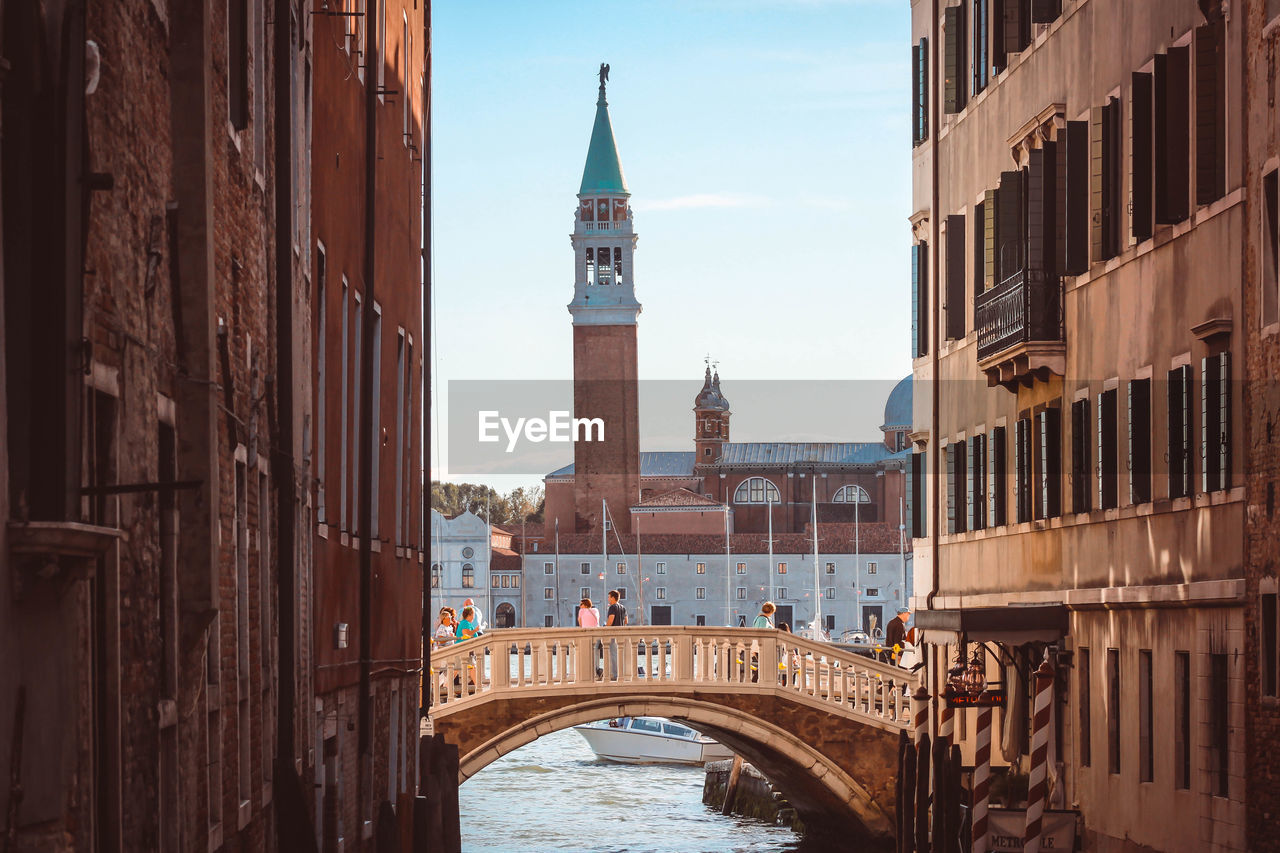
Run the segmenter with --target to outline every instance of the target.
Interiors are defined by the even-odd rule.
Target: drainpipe
[[[423,39],[425,70],[422,98],[423,109],[422,198],[422,272],[420,337],[422,341],[422,430],[421,458],[426,462],[421,468],[422,482],[420,496],[421,528],[425,541],[418,546],[422,549],[422,669],[424,684],[430,670],[432,595],[430,582],[431,562],[431,542],[429,483],[432,402],[430,395],[431,354],[432,338],[430,320],[432,220],[431,133],[432,48],[431,41],[431,0],[426,0],[424,12]],[[424,686],[420,699],[420,716],[425,717],[429,709],[428,695]]]
[[[941,480],[940,437],[940,356],[939,312],[929,311],[933,321],[930,326],[932,367],[930,444],[933,452],[929,454],[932,473],[930,541],[931,545],[931,587],[926,599],[926,609],[931,610],[940,585],[939,553],[941,514],[941,496],[939,486]],[[932,0],[930,7],[929,96],[931,193],[929,220],[931,248],[929,252],[932,284],[931,295],[934,305],[940,304],[938,291],[940,279],[940,241],[938,137],[938,88],[936,81],[939,53],[939,41],[938,0]]]
[[[378,71],[380,61],[378,2],[369,2],[366,9],[364,57],[365,77],[365,122],[364,301],[359,410],[360,437],[359,456],[360,478],[358,485],[359,557],[359,643],[358,748],[360,764],[358,775],[358,799],[362,822],[372,818],[372,711],[369,696],[371,687],[372,503],[372,474],[378,437],[373,435],[374,359],[380,355],[375,348],[374,335],[376,316],[375,307],[377,167]]]

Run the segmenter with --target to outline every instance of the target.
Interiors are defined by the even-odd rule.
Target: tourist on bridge
[[[620,604],[620,593],[616,590],[610,590],[608,594],[609,608],[608,606],[606,626],[611,627],[620,627],[627,625],[627,612],[625,606]],[[618,645],[616,640],[610,640],[610,680],[618,681]]]
[[[471,606],[464,606],[462,613],[462,619],[458,622],[456,630],[456,642],[461,642],[472,638],[479,635],[480,629],[476,620],[475,608]]]
[[[907,629],[906,624],[910,617],[910,610],[904,606],[897,609],[897,615],[889,624],[886,632],[885,643],[885,650],[881,654],[881,659],[887,662],[897,664],[907,639]]]
[[[474,612],[474,616],[473,620],[476,624],[477,628],[477,635],[485,633],[489,627],[482,613],[472,598],[467,598],[464,602],[464,608],[472,608]]]
[[[590,598],[585,597],[581,600],[579,610],[577,616],[578,627],[589,628],[599,627],[600,619],[598,608],[594,607]]]
[[[773,618],[776,608],[773,602],[766,601],[762,604],[760,613],[755,618],[752,628],[774,628]]]
[[[432,648],[439,648],[456,642],[456,633],[457,627],[453,609],[447,606],[441,608],[437,625],[432,638]]]

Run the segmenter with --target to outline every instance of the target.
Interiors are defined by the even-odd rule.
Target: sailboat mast
[[[813,548],[814,589],[815,613],[813,623],[813,629],[814,639],[818,639],[822,630],[821,617],[821,602],[822,598],[820,585],[818,539],[818,533],[816,513],[816,475],[812,480],[812,492],[811,509]]]

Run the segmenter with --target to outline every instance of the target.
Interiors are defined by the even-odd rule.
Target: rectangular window
[[[828,600],[833,600],[835,597],[835,587],[827,587],[824,591],[824,598]]]
[[[910,469],[907,481],[906,509],[909,519],[909,537],[914,538],[921,538],[927,535],[925,528],[926,509],[925,472],[926,451],[914,451],[910,458]]]
[[[554,617],[549,614],[544,615],[544,628],[550,628],[554,626]]]
[[[1038,515],[1042,518],[1055,518],[1061,514],[1061,425],[1060,409],[1048,408],[1036,414],[1037,427],[1036,436],[1038,447]]]
[[[921,38],[918,44],[912,47],[912,132],[913,146],[918,146],[928,139],[929,130],[928,125],[928,38]]]
[[[703,614],[695,614],[695,625],[702,627],[706,625],[706,616]]]
[[[316,311],[314,320],[316,333],[316,379],[315,412],[317,450],[315,464],[317,489],[316,500],[318,521],[322,525],[326,522],[325,479],[327,400],[327,325],[326,305],[327,283],[327,253],[323,244],[318,242],[316,254]]]
[[[972,92],[975,96],[986,88],[988,82],[989,66],[988,46],[989,42],[989,0],[973,0],[972,45],[973,59]]]
[[[747,566],[746,562],[738,562],[736,565],[736,573],[740,575],[746,574]]]
[[[1098,481],[1099,507],[1103,509],[1115,508],[1118,504],[1118,444],[1117,389],[1108,389],[1098,395],[1098,461],[1097,465]]]
[[[1263,224],[1263,260],[1260,266],[1261,272],[1260,289],[1261,321],[1264,326],[1280,321],[1280,183],[1276,169],[1263,176],[1262,220]]]
[[[1006,427],[993,427],[989,435],[989,454],[987,494],[988,498],[988,522],[990,526],[1001,526],[1007,524],[1007,468]]]
[[[1007,63],[1007,54],[1019,53],[1027,47],[1030,41],[1030,0],[1006,0],[996,8],[1002,13],[1001,28],[1001,39],[1004,57],[1001,58]]]
[[[1139,242],[1152,237],[1154,224],[1153,189],[1153,80],[1151,73],[1135,72],[1131,75],[1131,110],[1129,118],[1130,144],[1131,233],[1134,241]]]
[[[836,570],[836,564],[833,562],[825,562],[825,568],[826,574],[835,574]]]
[[[657,587],[655,591],[655,598],[658,600],[666,600],[666,592],[667,592],[665,587]]]
[[[1167,371],[1167,387],[1168,485],[1170,498],[1179,498],[1191,495],[1192,481],[1190,443],[1191,369],[1189,364]]]
[[[625,600],[627,597],[627,590],[625,586],[619,586],[617,589],[619,601]]]
[[[929,351],[928,340],[928,326],[929,310],[928,297],[927,242],[912,244],[911,251],[912,326],[912,356],[918,358],[927,355]]]
[[[1231,456],[1230,450],[1231,412],[1231,369],[1229,352],[1224,352],[1202,359],[1201,417],[1202,490],[1206,493],[1230,488],[1231,482],[1230,472]]]
[[[249,72],[249,0],[229,0],[227,7],[227,51],[228,119],[235,130],[239,131],[249,126],[249,94],[248,90]]]
[[[667,570],[667,566],[666,562],[657,562],[655,566],[655,572],[658,574],[665,574]]]
[[[552,562],[544,562],[543,566],[544,574],[549,575],[554,574],[555,568],[555,564]]]
[[[1032,420],[1026,416],[1018,419],[1015,425],[1015,467],[1016,523],[1023,523],[1031,521],[1033,516],[1032,461]]]
[[[962,5],[945,7],[944,12],[944,111],[950,115],[962,110],[966,103],[967,88],[965,79],[967,70],[965,22],[967,10],[962,0]]]
[[[1092,227],[1090,214],[1091,152],[1090,126],[1088,121],[1069,121],[1066,128],[1065,187],[1064,272],[1071,275],[1083,274],[1088,269]]]
[[[961,440],[948,445],[946,449],[948,494],[947,519],[949,534],[964,533],[966,528],[966,501],[968,493],[966,471],[965,443]]]
[[[1131,504],[1139,504],[1151,501],[1151,381],[1147,379],[1129,381],[1128,387],[1128,446],[1129,500]]]
[[[695,591],[695,598],[698,600],[704,600],[706,597],[706,591],[705,587],[697,587]]]
[[[1024,173],[1020,170],[1002,172],[996,193],[994,207],[995,276],[993,285],[998,286],[1022,273],[1026,254],[1023,181]]]
[[[407,148],[412,138],[410,119],[412,114],[411,106],[412,102],[412,96],[409,90],[410,82],[413,78],[413,41],[408,26],[407,11],[402,13],[402,43],[405,47],[405,59],[404,90],[401,94],[402,108],[402,135],[403,143]]]
[[[1210,777],[1210,793],[1219,797],[1227,797],[1229,792],[1228,764],[1229,750],[1229,720],[1228,716],[1230,701],[1228,671],[1228,656],[1224,653],[1211,653],[1209,657],[1210,669],[1209,693],[1207,697],[1209,716],[1209,752],[1207,769]]]
[[[625,574],[627,568],[625,562],[618,561],[620,562],[616,562],[616,574]]]
[[[1167,54],[1156,54],[1154,58],[1154,133],[1156,140],[1154,156],[1156,223],[1171,224],[1185,220],[1189,214],[1189,100],[1190,54],[1188,47],[1175,47],[1168,50]]]
[[[867,596],[870,597],[875,598],[880,596],[880,588],[872,588],[868,587],[866,591]]]
[[[788,598],[788,592],[786,587],[777,587],[777,593],[779,600],[784,600]]]
[[[1091,424],[1088,398],[1082,398],[1071,403],[1071,444],[1072,460],[1071,465],[1072,511],[1076,513],[1091,511],[1092,490],[1090,458],[1092,445]]]
[[[1119,775],[1121,768],[1120,733],[1120,698],[1121,694],[1119,649],[1107,649],[1108,729],[1108,764],[1110,773]]]
[[[867,570],[869,575],[873,575],[877,574],[878,566],[877,561],[869,561],[867,564]]]
[[[706,564],[703,562],[697,562],[695,569],[696,574],[705,574],[706,570]]]
[[[500,588],[502,585],[501,581],[505,579],[505,576],[501,576],[497,574],[493,574],[491,577],[491,588]]]
[[[779,562],[777,566],[777,570],[778,574],[787,574],[788,570],[788,564],[785,562]]]
[[[738,600],[746,600],[746,587],[736,587],[736,595]]]
[[[1149,782],[1154,780],[1153,713],[1153,696],[1152,651],[1144,649],[1139,651],[1139,757],[1140,781]]]
[[[511,588],[516,589],[520,588],[521,584],[521,575],[511,575]]]
[[[591,568],[589,562],[580,562],[580,574],[590,574]]]
[[[1226,144],[1225,85],[1226,75],[1224,41],[1225,23],[1220,19],[1196,28],[1194,36],[1195,62],[1196,194],[1197,204],[1209,204],[1225,195],[1225,178]]]
[[[590,599],[590,587],[580,587],[579,599]]]
[[[986,484],[986,448],[987,438],[986,434],[979,434],[969,438],[968,459],[969,468],[967,480],[969,492],[966,501],[969,513],[968,524],[969,529],[978,530],[986,527],[986,518],[987,500],[984,492]]]
[[[554,600],[554,589],[551,587],[544,587],[544,600]]]
[[[1260,663],[1260,687],[1262,696],[1274,697],[1278,695],[1277,684],[1278,680],[1277,665],[1278,650],[1277,613],[1278,597],[1276,593],[1265,593],[1260,595],[1260,614],[1261,636]]]
[[[1095,262],[1114,258],[1120,251],[1120,227],[1122,219],[1121,182],[1120,100],[1111,96],[1105,106],[1092,108],[1090,121],[1091,141],[1091,168],[1090,191],[1094,213],[1091,256]]]
[[[1190,789],[1191,771],[1191,745],[1192,739],[1191,716],[1191,688],[1190,655],[1188,651],[1176,651],[1174,658],[1174,708],[1175,716],[1174,739],[1174,751],[1175,787],[1185,790]]]
[[[947,217],[946,247],[947,251],[946,266],[946,337],[950,340],[963,340],[966,334],[966,264],[965,217],[961,215],[951,215]]]
[[[1080,764],[1083,768],[1091,765],[1091,694],[1090,653],[1088,648],[1080,648],[1078,659],[1078,704]]]

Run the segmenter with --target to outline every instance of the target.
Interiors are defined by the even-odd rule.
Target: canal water
[[[743,818],[724,816],[702,804],[703,768],[671,765],[623,765],[598,760],[580,735],[569,728],[543,737],[495,761],[460,787],[461,827],[464,853],[540,853],[544,851],[572,851],[576,853],[790,853],[801,850],[800,838],[789,829]]]

